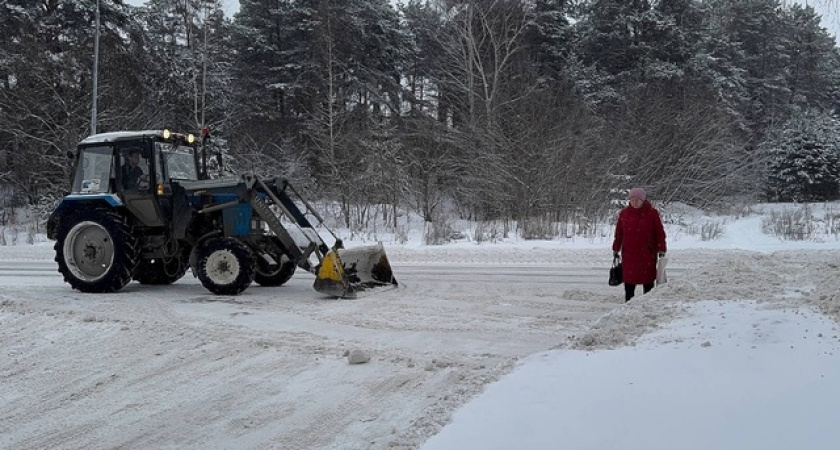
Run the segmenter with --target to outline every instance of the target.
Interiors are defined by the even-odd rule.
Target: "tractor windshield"
[[[164,174],[164,183],[174,179],[183,180],[198,180],[198,171],[196,153],[194,147],[184,146],[176,146],[166,143],[155,143],[160,156],[157,161],[163,166],[158,168],[160,173]]]

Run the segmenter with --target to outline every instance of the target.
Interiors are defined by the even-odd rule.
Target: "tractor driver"
[[[143,181],[147,180],[147,176],[140,166],[141,152],[139,149],[132,149],[129,152],[122,169],[122,182],[124,190],[138,190]]]

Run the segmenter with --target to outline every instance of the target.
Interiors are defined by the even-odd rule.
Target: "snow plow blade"
[[[397,284],[382,244],[349,249],[330,250],[324,257],[317,271],[314,289],[319,292],[335,297],[354,298],[357,292],[377,287],[396,286]]]

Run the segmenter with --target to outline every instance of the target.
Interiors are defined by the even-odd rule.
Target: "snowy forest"
[[[211,148],[223,156],[224,170],[288,178],[318,200],[335,203],[346,226],[359,225],[374,208],[386,218],[406,209],[433,223],[446,211],[471,220],[554,221],[605,215],[622,189],[643,185],[655,200],[705,206],[740,197],[763,201],[826,201],[840,198],[840,53],[813,8],[771,0],[412,0],[396,6],[387,0],[243,0],[235,17],[224,17],[219,0],[150,0],[139,8],[117,0],[100,0],[97,131],[156,129],[196,132],[206,125],[212,131]],[[71,163],[66,154],[91,131],[96,0],[1,0],[0,17],[0,196],[5,206],[50,205],[68,189]]]

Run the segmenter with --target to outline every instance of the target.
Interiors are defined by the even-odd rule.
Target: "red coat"
[[[612,247],[613,251],[621,251],[623,279],[625,283],[634,284],[647,284],[654,283],[656,279],[656,271],[657,253],[666,251],[665,231],[659,213],[649,202],[645,201],[641,207],[637,209],[630,206],[625,207],[619,214],[616,226],[614,241]]]

